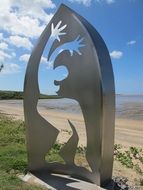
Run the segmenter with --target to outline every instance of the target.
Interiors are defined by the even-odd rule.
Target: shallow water
[[[139,120],[143,120],[143,95],[117,95],[116,98],[116,117],[119,118],[135,119]],[[79,107],[77,102],[73,100],[63,98],[65,99],[47,99],[39,100],[38,106],[41,108],[48,109],[65,112],[66,113],[73,113],[77,114],[81,113],[80,107]],[[23,105],[23,101],[21,100],[2,100],[1,102],[0,100],[0,104],[8,104],[11,106],[13,106],[18,107]]]
[[[116,98],[116,117],[121,118],[128,118],[140,120],[143,120],[143,95],[117,95]],[[79,114],[80,112],[80,107],[79,107],[77,102],[73,100],[69,99],[58,99],[54,100],[40,100],[39,103],[40,108],[41,106],[46,108],[48,109],[52,109],[65,112]]]
[[[123,118],[128,118],[140,120],[143,120],[143,95],[117,95],[116,98],[116,117]]]

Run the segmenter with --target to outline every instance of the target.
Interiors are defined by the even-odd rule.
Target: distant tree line
[[[0,100],[16,99],[23,99],[23,92],[19,91],[0,91]],[[48,95],[40,94],[39,99],[57,99],[62,97],[55,95]]]
[[[10,91],[0,91],[0,97],[1,101],[3,99],[23,99],[23,93],[22,92]]]

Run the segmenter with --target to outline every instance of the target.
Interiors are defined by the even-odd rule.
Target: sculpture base
[[[44,172],[43,174],[41,173],[35,172],[34,174],[28,173],[27,175],[23,176],[19,176],[22,180],[28,183],[35,185],[39,185],[43,186],[48,188],[46,189],[57,190],[91,190],[106,190],[94,184],[77,179],[71,177],[67,175],[49,174],[45,176]]]

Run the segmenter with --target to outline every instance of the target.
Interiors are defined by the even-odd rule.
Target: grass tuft
[[[17,174],[23,173],[27,173],[27,157],[25,143],[25,129],[24,122],[20,121],[16,121],[11,118],[4,116],[6,115],[0,114],[0,190],[44,190],[44,188],[35,186],[29,185],[21,181],[17,176]]]

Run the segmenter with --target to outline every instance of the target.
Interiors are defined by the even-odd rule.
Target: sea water
[[[116,117],[123,118],[127,118],[134,119],[143,120],[143,95],[116,95]],[[82,112],[81,111],[80,108],[78,104],[75,100],[63,98],[64,99],[45,99],[39,100],[38,105],[38,107],[46,109],[49,109],[62,112],[78,114]],[[1,106],[2,104],[6,104],[12,107],[22,107],[23,105],[23,101],[21,100],[1,100],[0,102]]]
[[[143,120],[143,95],[116,95],[116,117],[127,118],[129,118]],[[47,109],[52,109],[58,111],[62,111],[68,113],[72,113],[77,114],[82,113],[78,104],[75,100],[68,99],[62,98],[64,99],[59,99],[43,100],[39,100],[39,105],[40,107],[44,107]]]

